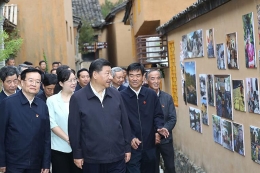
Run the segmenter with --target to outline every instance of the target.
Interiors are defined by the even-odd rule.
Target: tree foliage
[[[14,30],[13,32],[8,35],[8,33],[4,31],[0,31],[0,45],[3,45],[4,43],[4,49],[0,49],[0,61],[7,59],[10,57],[16,57],[18,52],[20,49],[23,42],[23,40],[19,35],[18,30]]]
[[[80,29],[79,36],[79,51],[82,53],[88,53],[86,52],[85,52],[84,47],[84,43],[90,43],[90,44],[94,42],[94,30],[91,25],[91,23],[85,20],[83,22],[82,20],[82,25]]]
[[[101,5],[101,12],[104,19],[108,14],[109,14],[112,9],[124,1],[125,0],[118,0],[118,1],[114,3],[108,0],[105,0],[105,3]]]

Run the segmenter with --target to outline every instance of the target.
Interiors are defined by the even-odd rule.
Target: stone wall
[[[183,153],[179,150],[175,149],[175,167],[176,173],[206,173],[202,168],[196,165]],[[162,157],[161,160],[162,169],[164,169]]]

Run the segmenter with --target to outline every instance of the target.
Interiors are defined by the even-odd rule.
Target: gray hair
[[[152,69],[148,71],[147,71],[145,75],[146,80],[148,80],[148,75],[152,72],[157,71],[160,75],[160,79],[162,76],[161,71],[156,69]]]
[[[120,67],[114,67],[111,69],[112,73],[112,77],[114,78],[116,72],[120,72],[124,70]]]
[[[22,72],[22,71],[28,68],[29,68],[31,67],[25,64],[19,64],[17,68],[19,73],[19,76]]]

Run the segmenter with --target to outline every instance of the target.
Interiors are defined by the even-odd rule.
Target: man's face
[[[109,66],[103,66],[102,70],[99,72],[94,71],[94,73],[93,73],[95,80],[96,78],[96,83],[100,85],[101,87],[106,88],[110,87],[110,84],[112,80],[111,69],[111,67]]]
[[[52,85],[45,86],[43,85],[44,92],[47,98],[48,97],[49,97],[53,95],[55,86],[54,84],[50,84]]]
[[[124,78],[123,71],[119,71],[121,72],[115,72],[115,74],[112,80],[112,83],[114,87],[119,87],[121,84],[122,86],[122,84],[124,80]]]
[[[9,61],[8,59],[7,65],[10,66],[15,66],[15,60],[14,59],[10,59]]]
[[[161,74],[157,71],[153,71],[149,73],[148,76],[148,84],[150,88],[157,91],[159,89],[160,85],[160,78],[161,80],[160,75]]]
[[[123,77],[126,78],[127,73],[125,72],[127,71],[123,70]]]
[[[129,80],[129,84],[131,87],[132,88],[137,91],[140,90],[138,89],[142,86],[143,80],[142,82],[143,76],[141,72],[141,70],[132,70],[134,71],[129,71],[128,80]]]
[[[84,71],[80,72],[80,74],[78,80],[79,83],[81,87],[84,87],[89,83],[90,79],[89,73],[87,71]]]
[[[40,69],[43,70],[47,69],[46,68],[46,63],[44,62],[43,61],[40,65]]]
[[[59,64],[53,64],[52,67],[52,69],[57,69],[59,66]]]
[[[21,85],[23,92],[24,92],[31,95],[35,95],[39,92],[41,83],[41,75],[37,72],[30,72],[26,74],[26,76],[25,80],[21,80]]]
[[[16,90],[18,85],[18,79],[16,74],[14,74],[14,75],[6,77],[5,81],[3,83],[3,87],[5,92],[10,95],[15,93]]]

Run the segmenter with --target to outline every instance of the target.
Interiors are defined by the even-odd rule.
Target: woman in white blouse
[[[51,150],[52,173],[75,173],[82,172],[82,170],[76,167],[73,161],[72,148],[71,150],[68,134],[68,124],[69,106],[69,102],[72,95],[75,89],[77,82],[75,76],[72,71],[65,69],[57,73],[58,83],[61,88],[60,92],[48,98],[46,102],[49,110],[50,121],[51,133],[51,146],[52,152]]]

